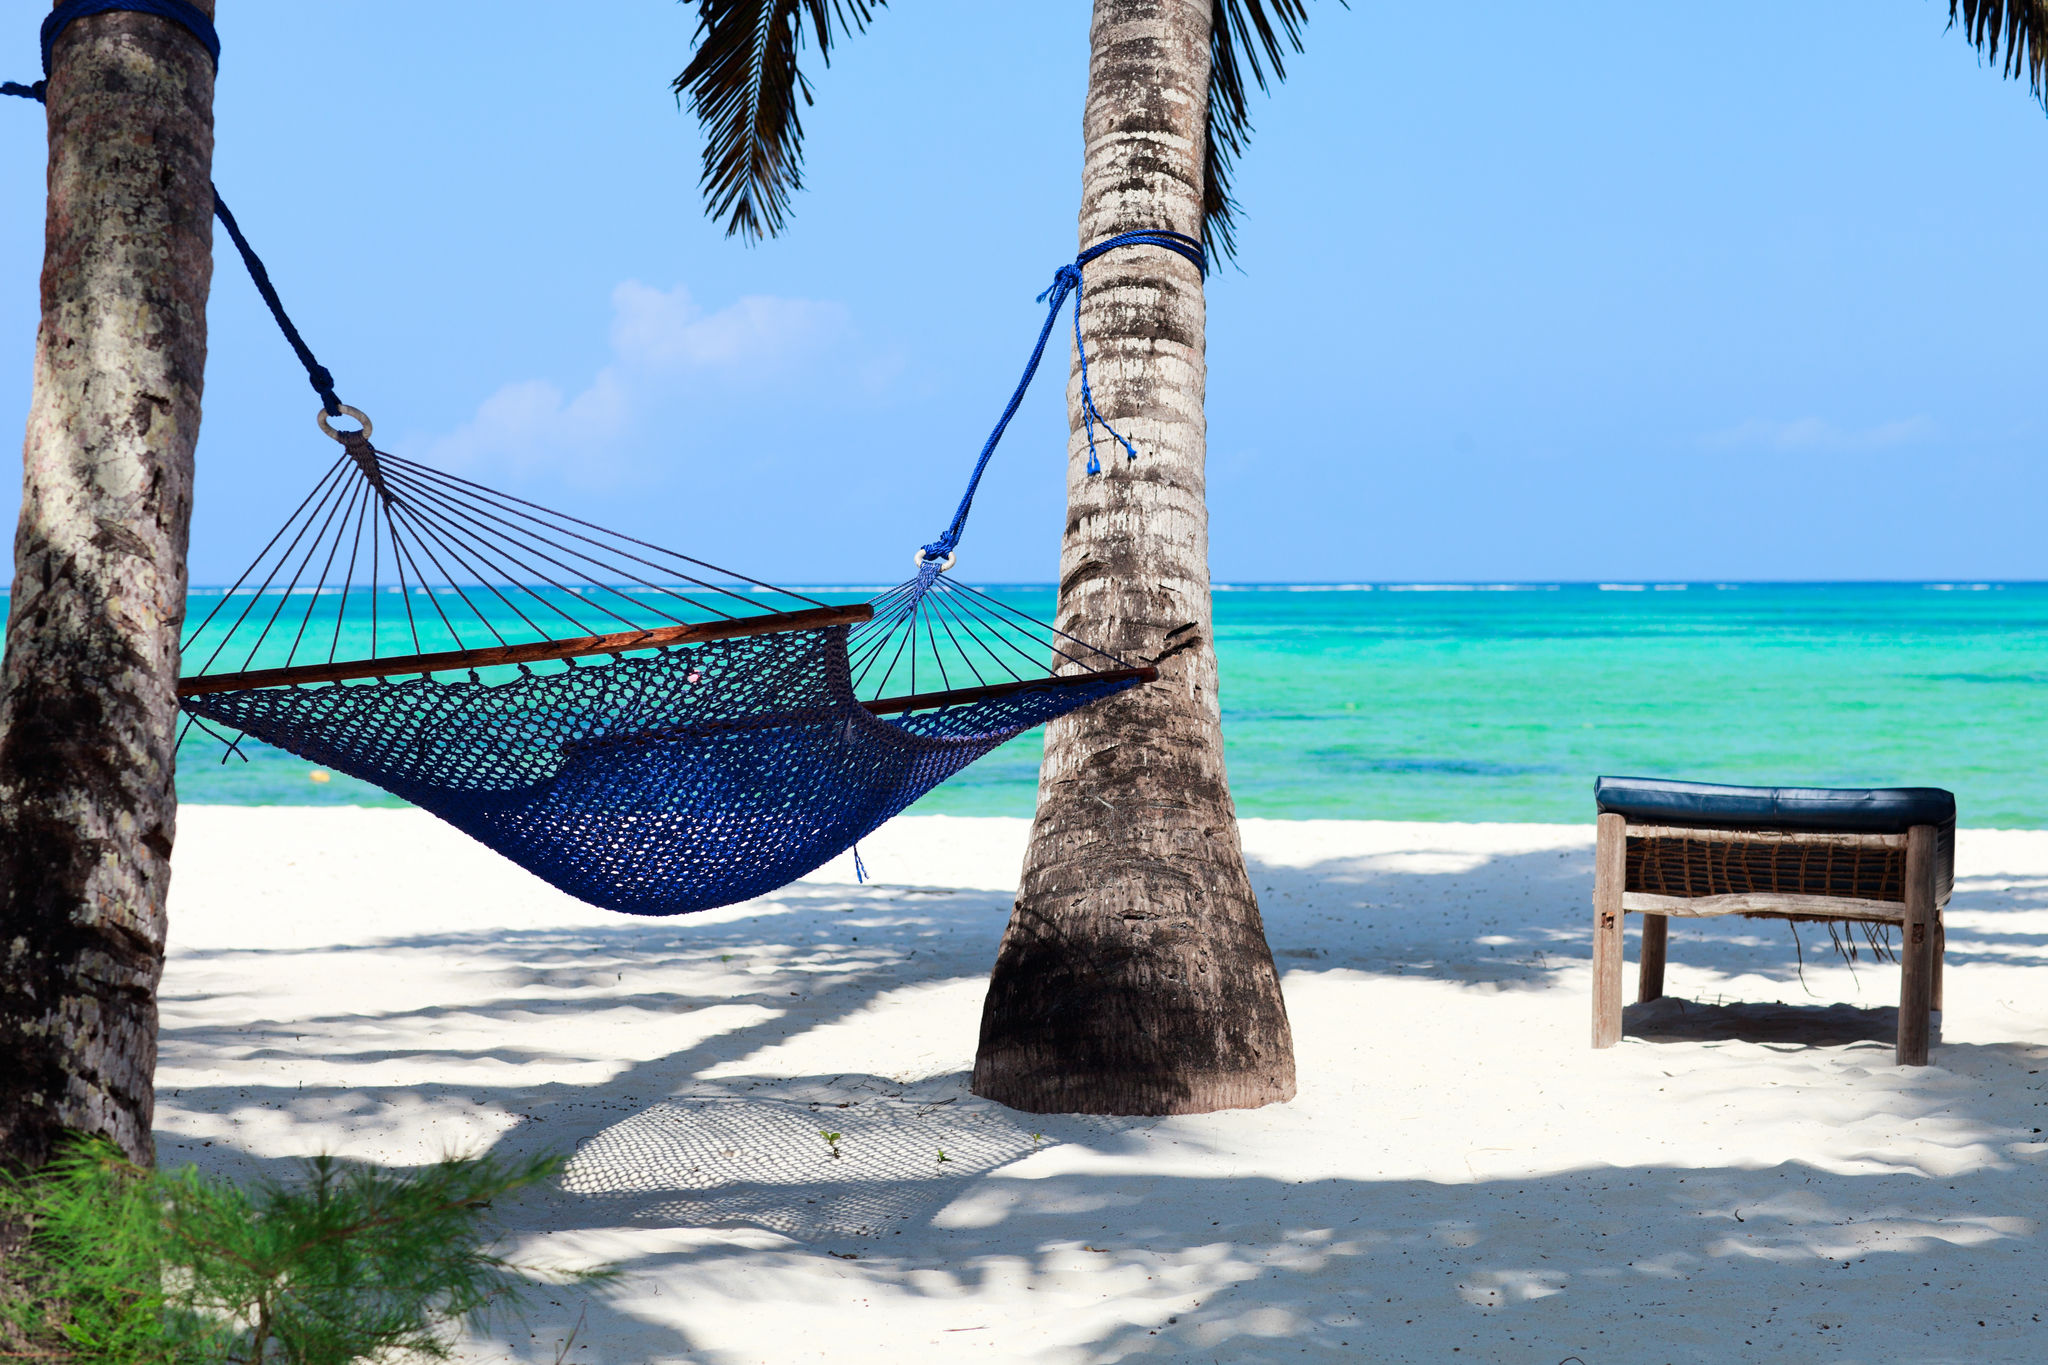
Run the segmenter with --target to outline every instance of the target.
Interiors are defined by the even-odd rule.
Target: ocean
[[[1219,586],[1215,600],[1227,758],[1240,815],[1281,818],[1589,822],[1593,777],[1603,773],[1819,786],[1933,785],[1957,792],[1962,824],[1981,827],[2048,828],[2048,781],[2041,748],[2048,731],[2048,584],[1635,584]],[[341,776],[316,783],[311,764],[248,741],[235,756],[196,731],[181,750],[178,779],[182,801],[233,804],[399,804],[379,791]],[[1040,745],[1035,733],[1011,743],[928,796],[914,809],[925,813],[1029,815]],[[1050,587],[1002,587],[1000,597],[1043,619],[1053,614]]]

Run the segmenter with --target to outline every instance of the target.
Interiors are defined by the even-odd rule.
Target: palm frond
[[[1239,206],[1229,191],[1233,167],[1247,146],[1252,129],[1248,111],[1247,71],[1262,93],[1268,89],[1267,66],[1275,83],[1285,78],[1285,51],[1303,52],[1302,32],[1307,20],[1306,0],[1212,0],[1211,68],[1209,86],[1209,111],[1204,168],[1203,238],[1213,252],[1234,259],[1236,248],[1234,233]]]
[[[2002,75],[2015,79],[2025,76],[2034,95],[2048,106],[2048,0],[1950,0],[1950,28],[1960,24],[1966,37],[1990,62],[1998,63],[2003,49]]]
[[[783,230],[792,194],[802,187],[802,128],[797,103],[813,104],[812,87],[798,66],[798,52],[806,42],[806,25],[827,65],[834,37],[860,33],[888,0],[695,0],[699,21],[696,52],[672,85],[680,105],[687,98],[706,135],[701,182],[708,214],[726,224],[727,233],[757,240]]]

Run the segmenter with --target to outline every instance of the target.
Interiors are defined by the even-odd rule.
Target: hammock
[[[916,576],[867,603],[835,603],[786,591],[377,449],[368,417],[334,398],[332,380],[306,350],[229,212],[216,208],[324,400],[318,421],[344,453],[183,645],[201,666],[177,685],[182,709],[231,748],[242,734],[375,785],[438,816],[561,889],[594,905],[640,915],[675,915],[751,899],[816,869],[973,761],[1026,730],[1157,676],[948,577],[981,475],[1034,374],[1067,294],[1074,296],[1077,344],[1081,266],[1111,248],[1157,245],[1200,261],[1200,245],[1173,233],[1133,233],[1096,245],[1056,274],[1045,321],[1019,384],[985,445],[947,532],[916,552]],[[1093,428],[1100,423],[1134,460],[1135,448],[1096,412],[1082,352],[1082,395],[1092,472],[1099,472]],[[354,417],[359,429],[335,429],[334,415]],[[354,658],[341,646],[368,638]]]
[[[1079,324],[1083,266],[1125,246],[1169,249],[1206,270],[1200,241],[1172,231],[1127,232],[1090,247],[1056,273],[1044,322],[1021,379],[983,448],[948,530],[916,553],[916,577],[866,603],[833,603],[789,592],[376,449],[368,416],[346,404],[286,313],[266,271],[216,190],[215,212],[322,402],[317,424],[344,452],[181,647],[201,664],[176,687],[188,720],[235,752],[244,735],[373,784],[429,811],[576,897],[629,914],[675,915],[749,899],[814,870],[982,755],[1028,729],[1157,676],[1032,618],[998,598],[947,578],[981,476],[1030,383],[1070,293],[1091,475],[1098,473],[1097,424],[1135,460],[1137,450],[1096,411]],[[44,82],[0,84],[0,93],[43,101],[54,42],[71,21],[113,9],[149,12],[187,27],[217,63],[221,47],[209,18],[186,0],[64,0],[41,25]]]
[[[375,785],[438,816],[570,894],[601,907],[642,915],[679,914],[753,898],[817,868],[974,760],[1031,727],[1153,677],[946,576],[947,559],[920,551],[917,576],[870,602],[839,605],[762,585],[375,449],[364,432],[346,432],[348,452],[253,565],[189,634],[185,653],[201,667],[177,685],[184,712],[234,745],[243,734]],[[341,659],[340,641],[368,635],[367,657]]]

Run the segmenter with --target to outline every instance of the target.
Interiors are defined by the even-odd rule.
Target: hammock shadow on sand
[[[924,1224],[991,1173],[1083,1133],[1102,1136],[1134,1121],[1022,1115],[965,1095],[957,1083],[943,1099],[866,1095],[855,1101],[819,1101],[702,1091],[653,1104],[580,1143],[560,1182],[591,1223],[760,1228],[803,1242],[880,1237]],[[839,1094],[889,1085],[880,1078],[840,1077],[830,1093]],[[931,1093],[933,1081],[916,1087]]]

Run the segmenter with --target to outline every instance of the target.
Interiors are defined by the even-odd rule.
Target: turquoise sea
[[[1600,772],[1819,785],[1941,785],[1956,791],[1966,825],[2048,828],[2048,584],[1692,584],[1256,586],[1218,589],[1216,615],[1229,767],[1241,814],[1264,817],[1586,822],[1592,780]],[[318,784],[307,763],[251,743],[245,763],[196,733],[181,752],[178,783],[184,801],[234,804],[396,803],[379,791],[341,777]],[[1039,743],[1030,735],[987,758],[919,804],[926,813],[1029,815]],[[1040,618],[1052,615],[1051,588],[1007,587],[999,595]],[[203,616],[208,591],[196,590],[192,606]],[[867,594],[806,592],[855,601]]]

